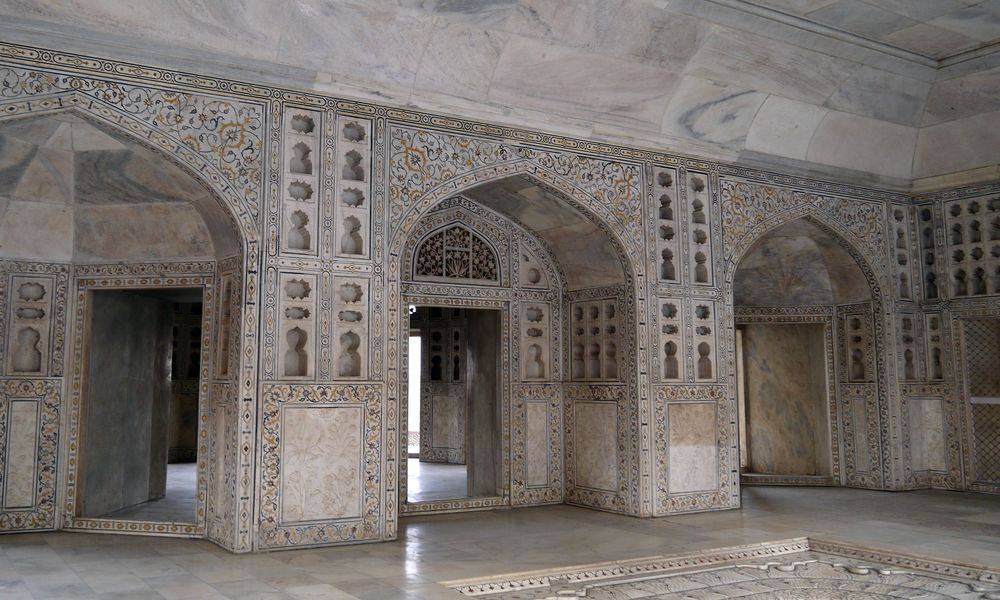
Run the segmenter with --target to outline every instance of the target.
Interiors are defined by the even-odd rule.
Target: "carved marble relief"
[[[314,274],[284,273],[280,277],[280,292],[279,311],[278,373],[280,379],[291,379],[306,380],[315,378],[317,323],[317,280]]]
[[[265,387],[262,408],[262,481],[257,546],[263,549],[379,539],[380,531],[381,447],[382,393],[377,385],[294,385],[272,384]]]
[[[56,482],[61,396],[58,381],[42,379],[7,379],[0,382],[0,474],[3,478],[2,512],[0,512],[0,531],[12,531],[55,528],[56,519]]]
[[[959,298],[1000,293],[1000,197],[983,196],[969,199],[953,200],[944,204],[944,236],[948,278],[948,298]]]
[[[688,241],[689,272],[691,276],[690,282],[695,285],[712,285],[714,281],[714,266],[712,246],[712,196],[710,179],[708,173],[688,171],[686,175],[687,188],[684,193],[687,199]]]
[[[366,279],[334,276],[333,281],[334,294],[333,305],[334,310],[332,344],[334,348],[334,371],[336,379],[364,379],[368,372],[368,352],[370,336],[370,281]]]
[[[371,238],[372,177],[373,173],[372,148],[372,124],[371,120],[340,114],[337,118],[336,130],[337,140],[335,147],[336,163],[334,216],[335,228],[334,243],[336,256],[347,258],[366,258],[370,256]]]
[[[973,408],[959,403],[965,360],[956,346],[959,319],[994,309],[1000,286],[996,185],[918,197],[913,213],[907,196],[822,182],[376,105],[1,44],[0,105],[5,119],[66,109],[130,137],[202,181],[238,224],[243,252],[228,271],[209,263],[204,272],[217,274],[220,336],[210,355],[209,411],[201,416],[206,433],[206,528],[165,532],[208,536],[234,551],[395,538],[404,468],[400,463],[398,420],[402,418],[404,298],[504,309],[508,340],[505,431],[510,433],[501,504],[573,503],[633,514],[660,514],[737,507],[731,268],[753,240],[780,222],[807,214],[845,239],[862,263],[875,296],[870,306],[837,309],[838,402],[841,415],[846,483],[866,487],[987,487],[971,468]],[[13,507],[27,500],[26,479],[5,479],[9,491],[0,525],[11,529],[53,527],[55,510],[72,511],[72,476],[64,483],[68,505],[55,507],[55,448],[61,435],[72,447],[78,396],[58,401],[67,350],[79,351],[79,340],[66,341],[67,265],[4,265],[0,285],[3,386],[31,387],[36,411],[20,396],[1,412],[8,424],[37,424],[36,435],[19,425],[11,457],[29,467],[34,456],[39,482],[32,510]],[[588,215],[612,241],[627,278],[618,289],[564,291],[564,278],[548,249],[530,234],[457,196],[475,185],[516,175],[530,177]],[[435,206],[477,215],[468,225],[492,245],[495,266],[475,237],[449,246],[456,270],[477,276],[430,281],[412,274],[413,240],[456,216]],[[193,280],[193,270],[158,264],[89,266],[76,272],[82,282]],[[574,307],[599,309],[601,349],[588,377],[588,351],[575,355]],[[344,446],[326,447],[328,452],[359,449],[357,462],[329,463],[308,442],[319,433],[343,435]],[[301,484],[319,470],[336,474],[340,496],[320,479]],[[283,405],[300,437],[282,435]],[[58,409],[68,411],[69,429],[58,431]],[[699,464],[689,473],[671,471],[670,463]],[[110,530],[110,524],[69,521],[74,526]],[[152,532],[155,528],[138,523],[127,532]],[[607,316],[606,299],[615,298],[615,316]],[[332,380],[357,382],[334,386],[312,383]],[[714,452],[710,443],[710,413],[714,415]],[[352,431],[344,414],[361,421]],[[75,473],[72,451],[65,470]],[[866,315],[856,330],[851,318]]]
[[[575,381],[619,381],[619,350],[621,343],[619,316],[620,308],[614,297],[593,301],[579,301],[569,303],[570,337],[570,355],[569,359],[571,379]]]
[[[323,162],[320,135],[323,130],[321,112],[301,110],[288,107],[285,114],[282,171],[282,203],[283,225],[281,229],[282,249],[286,253],[317,256],[319,244],[319,215],[320,185]]]

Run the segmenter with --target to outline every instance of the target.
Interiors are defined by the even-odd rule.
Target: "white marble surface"
[[[767,488],[744,489],[741,510],[643,520],[568,506],[557,506],[405,518],[401,521],[398,542],[234,556],[207,541],[58,532],[0,536],[0,585],[7,596],[29,600],[58,598],[129,599],[195,598],[202,600],[265,598],[276,600],[322,598],[335,600],[419,598],[425,600],[463,598],[437,582],[701,550],[803,536],[811,536],[982,565],[1000,565],[1000,506],[993,495],[930,491],[895,493],[845,489]]]
[[[8,468],[5,474],[4,503],[5,508],[34,507],[35,489],[37,482],[37,463],[36,458],[40,403],[34,400],[16,400],[10,403],[9,412],[8,435],[5,464],[16,468]]]
[[[544,402],[527,402],[525,408],[526,412],[525,425],[525,448],[526,482],[528,486],[546,486],[549,482],[549,451],[548,403]]]
[[[718,473],[716,421],[716,407],[714,403],[678,403],[668,405],[667,420],[669,449],[668,460],[668,479],[669,491],[673,494],[700,491],[715,490],[718,484]]]
[[[969,172],[1000,159],[980,130],[996,126],[997,79],[979,74],[996,68],[995,59],[964,61],[959,68],[967,83],[951,83],[956,73],[811,31],[812,24],[828,26],[935,59],[992,42],[1000,37],[1000,0],[955,0],[900,2],[893,0],[751,0],[804,20],[801,28],[714,3],[690,1],[509,0],[454,3],[401,1],[370,4],[339,0],[324,3],[220,2],[195,10],[154,2],[125,8],[119,0],[104,0],[85,4],[0,2],[0,35],[6,39],[130,59],[153,64],[415,106],[421,108],[727,160],[753,149],[753,160],[782,169],[811,169],[847,180],[874,176],[887,183],[903,186],[908,179],[946,172]],[[922,167],[913,169],[917,130],[937,122],[989,114],[977,127],[937,136],[940,162],[925,156]],[[832,110],[809,152],[802,153],[802,137],[816,126],[806,110],[794,111],[787,126],[777,123],[773,109],[787,100]],[[796,126],[804,133],[746,142],[749,132]],[[956,139],[972,131],[975,154],[964,153]]]
[[[170,258],[202,259],[231,254],[237,246],[232,223],[215,200],[189,174],[137,144],[113,137],[73,113],[7,121],[0,125],[0,257],[26,259],[82,262]]]
[[[283,412],[281,463],[281,515],[283,522],[290,522],[359,517],[361,510],[361,495],[362,409],[356,406],[349,407],[289,408]]]
[[[612,402],[600,402],[578,401],[572,406],[575,412],[574,435],[575,468],[576,484],[581,487],[616,492],[619,478],[618,457],[616,404]]]

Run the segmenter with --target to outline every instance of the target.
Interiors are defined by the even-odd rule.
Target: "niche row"
[[[909,213],[906,207],[894,206],[892,212],[891,230],[893,231],[893,238],[896,278],[898,295],[901,299],[908,300],[913,297],[910,259],[910,250],[908,232]]]
[[[316,309],[316,274],[281,274],[281,300],[279,304],[280,335],[279,340],[280,374],[283,379],[313,379],[315,375],[317,326]],[[365,375],[365,351],[368,339],[367,317],[368,313],[367,296],[367,280],[361,279],[333,277],[333,328],[334,372],[337,378],[359,378]]]
[[[660,338],[659,351],[660,379],[666,383],[685,380],[683,350],[684,346],[683,323],[680,299],[660,299],[659,303],[658,318]],[[692,325],[690,333],[694,349],[694,381],[713,381],[717,379],[716,366],[715,302],[695,298],[692,302],[691,321]]]
[[[921,378],[918,374],[920,371],[918,363],[918,347],[916,322],[912,314],[905,314],[900,319],[900,339],[902,351],[900,355],[902,378],[907,381],[915,381]]]
[[[47,374],[52,303],[52,281],[44,278],[23,276],[14,276],[11,280],[13,295],[11,322],[8,339],[8,374],[15,376],[43,376]]]
[[[665,282],[681,282],[678,267],[680,257],[678,240],[679,226],[682,212],[677,204],[681,197],[677,190],[677,170],[657,167],[654,171],[654,194],[657,204],[657,215],[656,242],[659,280]],[[688,188],[687,195],[688,206],[686,212],[689,251],[691,271],[694,284],[712,284],[711,217],[709,179],[706,173],[688,172],[686,176]]]
[[[925,318],[927,349],[927,378],[932,381],[944,379],[943,337],[942,324],[942,319],[940,314],[926,314]]]
[[[291,109],[286,113],[282,185],[283,201],[282,250],[287,253],[317,256],[319,252],[319,233],[318,228],[320,185],[324,171],[319,151],[322,114],[315,111]],[[335,176],[327,179],[333,183],[335,229],[334,254],[339,256],[358,257],[367,255],[367,240],[369,220],[370,176],[370,121],[342,116],[336,117],[335,130],[336,140],[329,155],[335,163]]]
[[[695,353],[695,381],[714,381],[716,377],[715,303],[699,299],[694,299],[692,308],[693,322],[693,338]]]
[[[680,381],[684,380],[682,353],[683,344],[682,329],[682,320],[679,301],[674,299],[660,301],[658,315],[660,334],[660,342],[661,350],[660,357],[662,381]]]
[[[679,229],[676,219],[681,214],[676,204],[678,197],[676,190],[676,171],[672,169],[656,168],[654,172],[654,194],[658,203],[656,239],[656,243],[658,262],[658,280],[665,282],[680,282],[679,271],[677,267],[680,254],[678,250],[678,235]]]
[[[318,221],[319,175],[321,171],[321,158],[319,154],[321,114],[317,111],[293,110],[286,111],[283,144],[284,153],[282,177],[283,208],[282,239],[282,250],[289,253],[312,255],[318,255]]]
[[[936,265],[937,261],[937,252],[934,233],[935,228],[932,205],[924,205],[917,209],[922,269],[924,273],[924,297],[928,300],[938,299],[941,295],[938,284],[938,278]]]
[[[369,244],[371,181],[371,120],[337,115],[337,153],[335,218],[336,228],[335,239],[336,255],[348,257],[367,257]]]
[[[465,331],[467,327],[466,315],[463,309],[456,308],[448,309],[436,307],[418,309],[428,313],[426,345],[423,349],[426,355],[424,376],[428,381],[457,383],[464,380],[466,348]]]
[[[689,206],[688,216],[689,226],[689,254],[691,262],[691,269],[694,284],[712,284],[712,262],[710,210],[711,205],[708,174],[689,171],[687,174]]]
[[[618,352],[620,344],[618,306],[612,298],[604,300],[574,302],[570,304],[571,331],[571,379],[578,381],[617,381],[619,377]]]
[[[1000,292],[1000,196],[988,199],[984,198],[951,201],[945,205],[945,239],[947,246],[947,261],[951,283],[952,297],[978,296]]]
[[[368,299],[368,280],[342,277],[333,277],[334,286],[333,343],[335,358],[334,371],[339,378],[360,378],[366,376],[366,372],[368,340],[369,336],[368,321],[369,310]]]
[[[520,322],[521,334],[521,346],[522,380],[529,381],[546,380],[551,378],[550,349],[550,334],[551,308],[547,302],[523,302]]]
[[[846,349],[848,366],[847,378],[848,382],[869,382],[871,369],[869,365],[871,358],[870,354],[871,340],[867,316],[854,314],[845,316]]]

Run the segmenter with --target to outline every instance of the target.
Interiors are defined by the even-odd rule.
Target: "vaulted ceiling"
[[[786,306],[847,304],[869,300],[871,293],[863,272],[854,259],[834,236],[805,219],[798,219],[773,229],[756,241],[740,262],[734,278],[734,302],[739,306]]]
[[[208,258],[235,254],[239,245],[231,220],[208,191],[190,175],[162,157],[129,140],[107,132],[70,112],[57,115],[10,120],[0,124],[0,257],[82,262],[171,258]]]
[[[819,176],[908,189],[995,178],[1000,172],[1000,0],[377,0],[222,0],[182,3],[153,0],[0,0],[0,38],[216,75],[305,88],[592,138]]]
[[[564,285],[570,290],[623,284],[626,279],[622,263],[607,234],[585,215],[565,201],[561,195],[544,188],[522,176],[514,176],[501,180],[481,185],[466,192],[466,196],[510,218],[536,234],[546,245],[559,265],[565,278]]]

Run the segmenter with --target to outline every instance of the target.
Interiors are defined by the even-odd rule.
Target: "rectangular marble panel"
[[[943,400],[938,398],[908,398],[910,429],[911,467],[914,472],[927,471],[946,471],[944,416]]]
[[[598,402],[583,401],[574,403],[574,442],[576,482],[579,487],[610,491],[617,491],[619,478],[618,465],[617,430],[617,405],[612,402]]]
[[[669,492],[672,494],[713,490],[718,487],[718,459],[716,425],[716,403],[697,402],[669,404],[667,412],[669,452],[668,477]]]
[[[361,490],[363,419],[362,406],[286,407],[282,414],[281,492],[281,515],[283,523],[353,518],[361,517]]]
[[[526,484],[530,486],[546,486],[549,482],[549,459],[548,406],[546,402],[526,402],[525,442]]]
[[[870,454],[867,435],[868,424],[867,421],[867,408],[865,398],[860,396],[851,397],[851,408],[853,415],[853,422],[855,437],[855,467],[857,471],[862,472],[870,471]]]
[[[432,399],[432,447],[437,448],[448,448],[457,447],[457,438],[459,433],[464,433],[464,427],[459,428],[459,413],[457,405],[458,399],[449,395],[434,395]]]
[[[6,453],[6,465],[4,499],[4,508],[24,508],[31,507],[35,504],[37,442],[38,434],[39,402],[32,400],[15,400],[10,403],[8,418],[9,429]]]
[[[746,405],[750,470],[754,473],[790,475],[830,475],[828,405],[825,365],[824,326],[820,324],[796,323],[791,324],[748,324],[743,326],[746,390]]]

